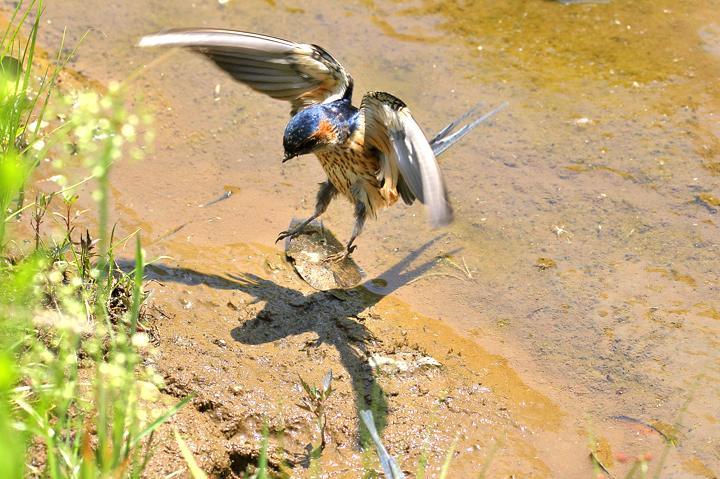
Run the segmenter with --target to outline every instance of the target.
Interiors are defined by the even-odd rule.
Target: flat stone
[[[321,291],[326,291],[336,289],[350,289],[360,284],[363,277],[362,271],[350,256],[340,261],[324,261],[328,256],[344,251],[344,245],[328,230],[323,228],[317,223],[312,223],[306,227],[304,233],[295,238],[285,240],[285,254],[300,277],[312,287]],[[299,221],[293,219],[289,228],[294,227]]]

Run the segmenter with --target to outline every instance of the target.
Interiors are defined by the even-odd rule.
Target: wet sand
[[[669,432],[687,403],[663,477],[715,477],[720,466],[717,399],[720,382],[718,266],[720,174],[720,31],[717,1],[611,3],[566,6],[553,2],[432,2],[352,2],[331,7],[318,2],[175,3],[131,1],[89,9],[83,1],[67,0],[48,4],[43,45],[56,45],[66,24],[70,43],[89,28],[91,33],[71,66],[93,82],[122,80],[163,53],[132,48],[141,35],[174,26],[221,26],[255,31],[322,45],[344,64],[356,80],[356,103],[364,90],[387,90],[407,102],[429,135],[480,100],[490,108],[507,99],[511,107],[441,157],[458,220],[446,230],[430,231],[420,207],[395,207],[367,226],[354,256],[370,278],[383,278],[387,287],[369,286],[385,298],[358,292],[346,299],[312,291],[293,274],[272,242],[293,216],[308,216],[322,172],[315,158],[300,158],[281,167],[281,136],[289,108],[235,84],[204,60],[182,52],[170,55],[128,84],[137,105],[155,113],[158,144],[144,161],[118,163],[113,176],[114,215],[124,233],[141,228],[149,256],[170,256],[150,271],[151,302],[167,315],[158,319],[162,354],[159,364],[178,395],[194,390],[200,397],[177,419],[203,463],[220,472],[253,456],[264,416],[298,458],[310,438],[311,419],[298,407],[297,373],[316,383],[330,367],[339,379],[327,473],[352,478],[362,461],[357,445],[357,398],[381,388],[387,399],[386,438],[392,452],[411,457],[402,465],[410,470],[426,438],[436,467],[458,431],[461,437],[452,471],[460,478],[483,462],[496,440],[500,445],[488,477],[591,477],[588,442],[592,438],[613,452],[660,454],[664,441],[653,429],[613,418],[628,416]],[[374,373],[366,366],[369,355],[433,355],[444,367],[407,373]],[[339,238],[348,238],[352,224],[350,206],[338,200],[323,219]],[[181,466],[172,444],[167,444],[166,467]],[[200,208],[229,190],[234,193],[226,200]],[[613,461],[612,471],[620,476],[625,466]]]

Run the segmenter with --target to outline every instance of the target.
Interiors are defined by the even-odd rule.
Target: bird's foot
[[[305,225],[300,225],[301,227],[294,228],[284,231],[280,232],[275,242],[276,243],[286,238],[294,239],[295,238],[304,232]]]
[[[349,257],[352,252],[356,249],[356,246],[352,245],[339,252],[334,254],[329,255],[323,259],[324,262],[329,262],[338,263],[343,261]]]

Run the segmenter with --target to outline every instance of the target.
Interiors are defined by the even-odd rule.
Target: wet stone
[[[388,374],[410,372],[426,368],[435,368],[442,367],[441,363],[435,359],[429,356],[419,356],[413,353],[396,353],[393,357],[376,354],[371,356],[368,360],[369,366],[374,369],[379,369]]]
[[[709,193],[701,193],[696,196],[696,202],[702,206],[708,209],[713,214],[717,212],[720,207],[720,198],[716,197]]]
[[[558,267],[556,263],[553,259],[545,257],[540,257],[536,260],[535,267],[541,270],[545,270]]]
[[[173,336],[172,341],[177,345],[183,347],[189,348],[193,348],[196,344],[191,340],[182,336]]]
[[[295,270],[304,281],[317,290],[323,291],[352,288],[360,284],[362,280],[362,274],[358,265],[350,258],[346,258],[341,261],[327,261],[328,256],[344,251],[344,245],[329,231],[316,223],[312,223],[306,227],[303,234],[291,239],[287,239],[285,243],[285,253]],[[290,223],[290,229],[298,223],[297,219]]]

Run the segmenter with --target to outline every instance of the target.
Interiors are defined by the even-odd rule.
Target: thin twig
[[[407,283],[408,285],[420,280],[435,276],[440,276],[449,277],[462,281],[466,281],[466,279],[450,273],[442,273],[438,272],[440,273],[426,273],[418,277],[411,280]]]

